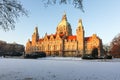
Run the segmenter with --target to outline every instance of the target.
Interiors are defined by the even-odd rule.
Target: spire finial
[[[66,12],[64,10],[64,15],[66,15]]]
[[[79,19],[78,23],[78,27],[82,27],[82,19]]]
[[[63,14],[62,20],[67,20],[66,13],[64,10],[64,16]]]
[[[47,36],[47,32],[46,31],[45,36]]]
[[[79,19],[79,23],[82,23],[82,19]]]
[[[28,42],[30,42],[30,39],[28,39]]]
[[[34,32],[34,33],[38,33],[38,27],[36,25]]]

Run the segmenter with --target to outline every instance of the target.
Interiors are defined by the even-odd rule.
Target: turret
[[[32,37],[32,45],[35,45],[38,40],[39,40],[39,36],[38,29],[36,26],[33,34]]]
[[[76,30],[76,34],[78,43],[78,49],[80,52],[80,54],[83,54],[85,50],[85,44],[84,40],[85,42],[84,37],[84,28],[82,24],[82,20],[80,19],[78,22],[78,26]]]

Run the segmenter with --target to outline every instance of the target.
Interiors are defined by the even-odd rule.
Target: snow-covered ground
[[[83,60],[79,58],[73,58],[65,57],[67,58],[59,57],[46,57],[48,58],[30,59],[16,59],[4,58],[0,58],[0,80],[120,80],[120,69],[119,71],[120,65],[120,59],[106,60]]]

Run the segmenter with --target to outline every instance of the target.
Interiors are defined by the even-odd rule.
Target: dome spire
[[[64,11],[64,16],[63,14],[62,19],[58,25],[56,29],[56,34],[65,34],[67,36],[72,35],[72,31],[70,23],[67,21],[66,13]]]
[[[62,18],[62,20],[66,20],[67,22],[66,12],[64,12],[64,14]]]

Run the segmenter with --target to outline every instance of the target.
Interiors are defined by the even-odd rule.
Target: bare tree
[[[120,57],[120,32],[118,35],[114,37],[110,45],[110,54],[115,57]]]
[[[11,30],[15,28],[15,20],[19,18],[17,17],[20,17],[20,15],[26,15],[27,17],[27,12],[23,7],[21,3],[17,0],[0,0],[0,25],[1,29],[3,29],[5,31]]]
[[[19,18],[17,17],[20,17],[20,15],[26,15],[27,17],[27,12],[23,7],[21,3],[17,0],[0,0],[0,29],[3,29],[4,31],[13,30],[15,27],[15,20]],[[42,0],[43,3],[47,6],[51,4],[71,4],[72,2],[72,5],[76,8],[81,9],[84,13],[83,7],[83,3],[82,5],[83,0]]]
[[[46,5],[44,6],[48,6],[50,4],[71,4],[72,2],[72,5],[76,8],[81,9],[84,13],[83,6],[83,2],[82,4],[83,0],[42,0],[42,2]]]

